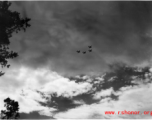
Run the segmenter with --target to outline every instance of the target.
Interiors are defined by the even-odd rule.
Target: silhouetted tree
[[[19,109],[19,105],[18,102],[15,101],[10,99],[11,98],[6,98],[4,101],[5,105],[4,103],[4,107],[6,107],[6,110],[1,110],[1,116],[2,118],[0,119],[18,119],[19,117],[19,111],[18,113]]]
[[[9,47],[8,46],[10,43],[9,39],[12,35],[13,31],[14,32],[18,33],[18,31],[23,30],[25,31],[27,27],[30,27],[30,24],[27,23],[31,20],[28,18],[20,18],[20,13],[16,12],[17,11],[12,12],[9,8],[11,4],[10,2],[6,1],[0,1],[0,65],[3,67],[9,67],[7,59],[12,59],[18,56],[18,54],[17,53],[12,51],[8,51]],[[0,76],[4,74],[1,70],[0,75]]]

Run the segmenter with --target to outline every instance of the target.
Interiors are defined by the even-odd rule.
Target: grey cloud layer
[[[151,57],[151,26],[152,14],[151,2],[106,2],[102,1],[94,2],[52,2],[13,2],[14,6],[13,5],[11,9],[18,8],[24,16],[27,16],[31,18],[31,28],[28,29],[26,33],[21,33],[13,36],[11,45],[12,49],[16,49],[19,53],[20,57],[18,59],[14,59],[19,63],[24,64],[35,67],[50,66],[50,68],[62,74],[84,74],[89,73],[96,74],[101,72],[107,68],[107,64],[117,61],[126,62],[133,65],[135,64],[139,64],[146,61],[150,61]],[[93,53],[84,55],[76,53],[76,50],[81,50],[86,51],[88,45],[93,45]]]

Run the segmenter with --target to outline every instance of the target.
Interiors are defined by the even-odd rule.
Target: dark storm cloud
[[[15,39],[18,39],[12,43],[12,48],[18,50],[20,57],[18,57],[18,63],[24,64],[35,67],[48,66],[52,69],[62,74],[83,74],[88,73],[96,74],[101,72],[107,68],[107,64],[117,61],[125,62],[132,65],[150,61],[151,57],[151,33],[152,7],[151,9],[152,2],[113,2],[97,1],[93,2],[89,1],[83,2],[74,2],[25,2],[23,4],[16,2],[17,5],[27,9],[23,9],[23,14],[31,18],[31,28],[28,29],[26,33],[20,34],[23,35]],[[76,50],[88,51],[88,45],[93,45],[93,52],[84,54],[77,54]],[[15,47],[19,44],[18,48]]]
[[[26,113],[20,113],[20,119],[55,119],[53,117],[49,117],[44,115],[40,115],[38,111],[35,111],[28,114]]]
[[[73,20],[69,20],[78,30],[88,35],[92,44],[96,48],[100,55],[101,54],[108,54],[112,55],[116,57],[119,56],[123,56],[127,57],[130,61],[134,63],[136,62],[140,62],[144,60],[149,60],[151,53],[151,46],[152,44],[151,37],[147,36],[146,33],[150,32],[151,28],[152,14],[152,7],[151,9],[152,3],[150,2],[112,2],[106,6],[108,8],[106,8],[101,4],[105,2],[100,2],[99,6],[98,3],[93,5],[86,8],[85,7],[79,8],[75,11],[72,11],[69,15],[72,19]],[[105,11],[99,9],[102,7],[108,11],[109,12],[103,12]],[[85,2],[83,5],[85,6]]]
[[[77,107],[81,105],[81,104],[74,103],[72,99],[67,97],[61,96],[57,96],[57,94],[55,93],[51,95],[51,101],[49,101],[46,103],[42,102],[44,103],[40,102],[39,102],[41,105],[50,107],[57,108],[55,109],[57,110],[52,112],[55,113],[63,111],[67,111],[69,109]]]
[[[106,72],[104,76],[103,77],[102,76],[103,80],[99,80],[96,76],[96,78],[93,78],[84,79],[84,76],[82,76],[70,78],[71,81],[75,81],[76,83],[81,84],[85,82],[88,82],[88,79],[90,80],[89,82],[92,86],[92,88],[88,91],[84,93],[79,94],[75,96],[70,97],[62,95],[58,96],[57,93],[50,94],[51,98],[52,99],[47,99],[47,102],[39,102],[42,106],[46,106],[55,108],[56,110],[54,113],[64,112],[69,110],[72,109],[79,107],[83,105],[90,105],[100,103],[102,99],[110,98],[111,99],[117,101],[119,101],[119,94],[116,94],[116,93],[121,91],[122,88],[132,87],[136,86],[137,88],[139,84],[138,83],[141,80],[143,82],[145,81],[146,84],[151,82],[152,81],[150,77],[147,76],[148,74],[151,75],[151,73],[149,69],[149,67],[140,68],[136,67],[131,67],[124,64],[115,64],[110,66],[111,70],[110,72]],[[96,98],[97,94],[107,90],[110,90],[112,87],[113,91],[113,92],[104,96],[105,95],[102,95]],[[83,101],[83,103],[76,103],[73,101]],[[148,79],[150,80],[146,83],[146,80]],[[134,82],[136,79],[138,82]]]

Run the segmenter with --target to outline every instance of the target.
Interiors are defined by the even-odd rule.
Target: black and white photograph
[[[0,1],[0,119],[51,119],[62,120],[102,119],[152,119],[152,1],[76,1]]]

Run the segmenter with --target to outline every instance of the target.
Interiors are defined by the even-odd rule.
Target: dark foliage
[[[7,67],[7,69],[10,65],[8,63],[7,59],[12,59],[18,56],[18,54],[17,53],[12,51],[8,51],[9,49],[8,45],[10,44],[9,38],[12,37],[12,33],[14,32],[18,33],[20,30],[24,30],[25,31],[27,27],[30,27],[30,24],[28,22],[31,20],[28,18],[23,18],[25,19],[20,18],[20,13],[16,12],[16,11],[14,12],[10,11],[9,8],[11,4],[10,2],[6,1],[0,1],[0,65],[3,67]],[[1,77],[4,74],[1,70],[0,75]]]
[[[19,118],[19,111],[18,113],[19,109],[19,105],[18,102],[15,101],[10,99],[11,98],[7,98],[3,101],[5,102],[4,107],[6,107],[6,110],[1,110],[2,119],[15,119]]]

